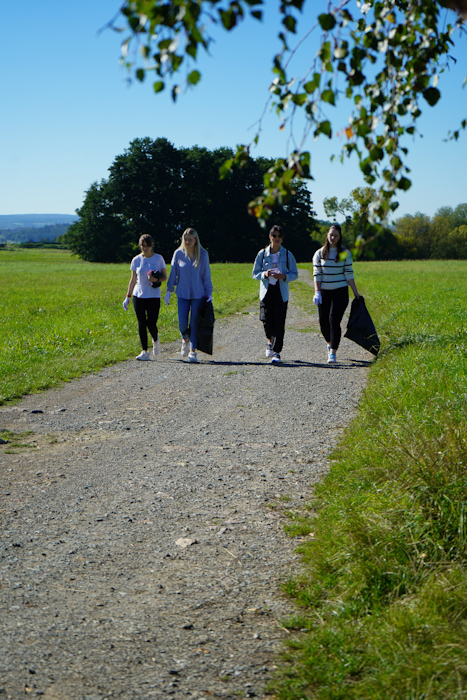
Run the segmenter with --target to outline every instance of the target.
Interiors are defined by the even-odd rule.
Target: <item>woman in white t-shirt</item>
[[[337,223],[329,228],[324,246],[313,255],[313,271],[315,288],[314,303],[318,306],[320,327],[327,344],[328,356],[328,363],[333,364],[337,362],[336,355],[341,339],[341,322],[349,300],[348,286],[350,286],[356,298],[360,298],[354,279],[351,252],[343,247],[341,228]]]
[[[147,329],[150,333],[153,341],[153,355],[160,354],[160,345],[157,324],[160,307],[161,293],[160,284],[167,280],[166,264],[162,256],[154,252],[154,243],[151,235],[145,234],[140,237],[139,246],[142,252],[132,259],[130,267],[131,275],[126,297],[123,303],[123,308],[127,311],[130,298],[133,296],[133,304],[138,323],[139,334],[142,350],[136,359],[145,361],[149,360]]]

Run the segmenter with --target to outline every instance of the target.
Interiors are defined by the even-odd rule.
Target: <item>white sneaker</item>
[[[271,342],[268,342],[267,345],[266,354],[266,358],[268,358],[273,357],[274,353]]]
[[[280,364],[281,362],[281,358],[279,353],[273,353],[271,363],[276,364]]]
[[[182,341],[181,354],[182,357],[184,357],[188,356],[190,348],[190,344],[189,340],[185,341]]]
[[[160,354],[161,350],[159,337],[155,342],[153,339],[153,355],[155,356],[159,354]]]
[[[149,354],[147,351],[143,350],[141,352],[135,359],[142,361],[147,361],[150,359]]]
[[[330,352],[329,355],[328,360],[327,362],[331,364],[335,364],[337,362],[336,355],[335,353]]]
[[[196,352],[192,351],[190,351],[188,356],[189,358],[189,362],[192,363],[198,363]]]

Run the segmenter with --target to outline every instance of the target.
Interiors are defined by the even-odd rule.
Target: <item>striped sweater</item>
[[[326,260],[321,257],[323,250],[321,247],[313,256],[313,271],[314,279],[319,282],[321,290],[331,290],[347,286],[349,280],[354,279],[352,264],[353,263],[350,251],[343,249],[342,253],[345,253],[345,257],[338,261],[331,259]],[[332,248],[330,253],[333,254]]]

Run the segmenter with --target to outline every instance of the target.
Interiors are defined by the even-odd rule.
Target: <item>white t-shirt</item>
[[[278,267],[279,261],[279,252],[272,254],[271,255],[271,261],[272,267],[270,268],[272,272],[276,273],[280,273],[280,271]],[[268,279],[269,285],[273,285],[277,284],[279,280],[273,277],[269,277]]]
[[[161,298],[161,287],[154,288],[148,278],[148,272],[155,271],[161,272],[166,266],[164,259],[161,255],[155,254],[148,258],[141,253],[135,257],[131,262],[130,269],[136,272],[137,280],[133,293],[138,298]]]

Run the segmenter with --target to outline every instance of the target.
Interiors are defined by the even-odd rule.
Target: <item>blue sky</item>
[[[217,43],[211,48],[211,57],[202,58],[200,65],[203,76],[201,83],[173,104],[169,94],[154,95],[149,82],[127,85],[126,74],[119,64],[121,35],[101,28],[118,12],[120,0],[80,0],[74,3],[61,0],[25,0],[19,4],[0,0],[0,26],[4,65],[0,78],[1,109],[0,114],[0,214],[49,213],[73,214],[82,203],[90,183],[107,177],[110,164],[136,137],[166,138],[177,147],[203,146],[210,149],[250,142],[256,132],[254,128],[268,99],[272,57],[278,49],[275,2],[266,2],[266,22],[249,22],[230,34],[219,32]],[[466,176],[467,132],[456,142],[444,142],[445,136],[467,116],[467,88],[461,89],[467,70],[467,39],[456,47],[457,63],[439,83],[443,98],[437,108],[426,107],[420,128],[425,137],[407,143],[413,187],[399,196],[400,206],[394,218],[419,211],[432,216],[439,207],[467,202]],[[330,163],[330,155],[340,151],[340,139],[306,143],[312,154],[312,170],[315,180],[310,185],[314,207],[319,217],[324,217],[323,199],[329,196],[346,197],[354,187],[365,185],[354,161]],[[280,132],[277,117],[268,112],[264,121],[260,142],[251,155],[273,157],[286,155],[289,146],[287,133]],[[310,0],[309,6],[325,8],[325,0]],[[344,115],[341,128],[346,126]]]

